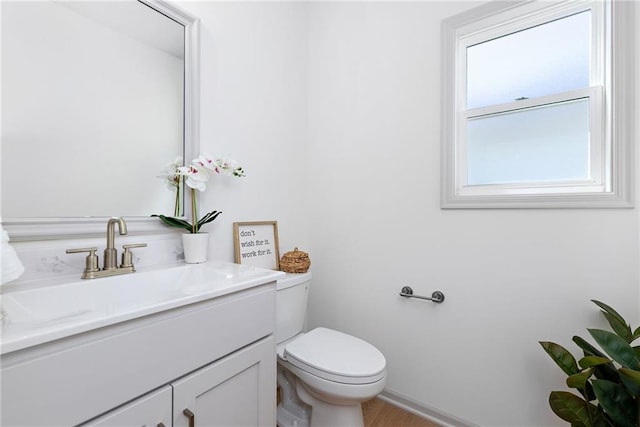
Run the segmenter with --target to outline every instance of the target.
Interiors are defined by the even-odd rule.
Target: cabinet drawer
[[[169,385],[150,393],[137,399],[132,402],[114,410],[103,416],[82,425],[81,427],[137,427],[141,426],[154,427],[162,426],[167,427],[171,427],[172,411],[172,389]]]

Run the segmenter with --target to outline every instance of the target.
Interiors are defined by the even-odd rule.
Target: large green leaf
[[[640,327],[638,327],[633,333],[632,337],[632,341],[638,338],[640,338]]]
[[[614,422],[617,427],[637,427],[637,421],[638,411],[637,404],[631,395],[625,389],[622,385],[605,380],[593,380],[592,384],[599,403],[602,407],[604,411]]]
[[[612,427],[613,424],[609,417],[607,417],[603,411],[601,406],[597,406],[595,413],[595,415],[593,409],[591,412],[591,421],[593,427]]]
[[[573,425],[582,425],[586,427],[593,427],[590,416],[590,409],[594,414],[596,411],[596,407],[577,396],[571,393],[563,391],[554,391],[550,393],[549,399],[549,403],[552,410],[557,416]]]
[[[610,380],[615,382],[619,380],[619,375],[613,363],[607,363],[609,364],[598,365],[593,375],[597,378]],[[584,351],[585,356],[594,356],[606,358],[606,355],[579,336],[575,336],[571,339]]]
[[[603,315],[607,320],[613,331],[619,336],[629,343],[632,341],[632,332],[629,325],[625,323],[620,323],[618,319],[614,316],[609,313],[603,312]]]
[[[596,305],[602,309],[604,316],[607,320],[615,332],[618,333],[618,329],[621,331],[618,335],[627,340],[631,338],[631,329],[624,318],[616,311],[613,308],[602,302],[594,299],[590,300]]]
[[[578,368],[577,363],[575,359],[572,354],[560,345],[552,342],[541,341],[540,343],[543,348],[561,369],[568,375],[573,375],[578,373],[581,371]]]
[[[606,357],[596,356],[586,356],[584,357],[578,361],[579,365],[584,369],[592,367],[610,363],[610,359]]]
[[[626,377],[630,378],[632,381],[640,385],[640,371],[628,369],[629,368],[620,368],[619,372]]]
[[[593,356],[606,357],[606,355],[581,337],[577,336],[573,336],[572,339],[584,352],[586,356]]]
[[[622,338],[616,334],[611,332],[598,329],[588,329],[589,332],[596,341],[610,357],[621,365],[628,368],[635,369],[640,369],[640,360],[631,346]]]
[[[580,390],[584,390],[586,387],[586,382],[591,376],[595,369],[591,368],[579,373],[573,375],[567,376],[566,383],[568,387]]]
[[[620,375],[620,379],[622,383],[627,389],[632,396],[639,399],[638,403],[640,406],[640,371],[628,369],[629,368],[620,368],[619,371]],[[639,424],[640,426],[640,419]]]

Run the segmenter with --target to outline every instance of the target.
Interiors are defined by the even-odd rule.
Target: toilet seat
[[[282,358],[297,368],[327,380],[347,384],[369,384],[382,380],[385,376],[386,361],[381,352],[372,345],[356,337],[326,328],[317,328],[307,333],[298,336],[286,343],[282,354]]]

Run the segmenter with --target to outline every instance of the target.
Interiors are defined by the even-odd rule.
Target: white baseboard
[[[400,393],[385,389],[378,397],[380,399],[423,418],[434,422],[444,427],[479,427],[478,425],[461,419],[452,415],[416,401]]]

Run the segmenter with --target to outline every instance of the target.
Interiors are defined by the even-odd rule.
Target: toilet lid
[[[386,360],[381,352],[372,345],[356,337],[326,328],[317,328],[296,338],[286,345],[283,356],[285,360],[302,370],[331,381],[352,384],[364,384],[371,383],[381,380],[385,375]]]

